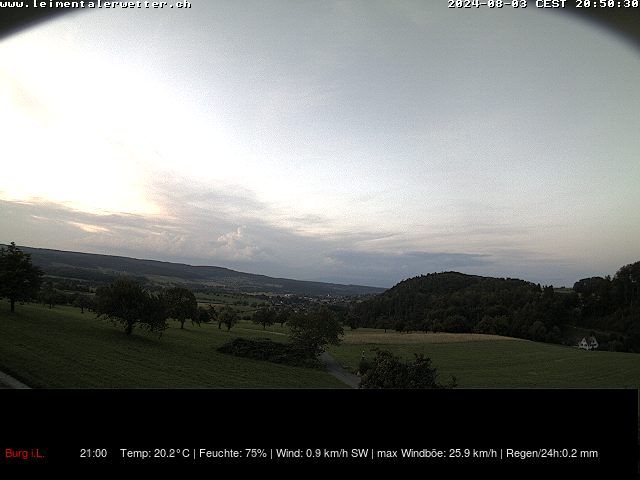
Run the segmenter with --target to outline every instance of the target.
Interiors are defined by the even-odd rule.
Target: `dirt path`
[[[327,368],[327,372],[344,383],[348,385],[352,388],[358,388],[360,381],[359,377],[349,372],[340,366],[338,362],[330,355],[326,351],[320,357],[325,363]]]
[[[19,389],[30,389],[30,387],[26,385],[14,378],[0,371],[0,388]]]
[[[357,375],[352,374],[340,366],[340,365],[331,355],[325,352],[320,357],[327,367],[327,372],[339,380],[351,387],[356,389],[359,387],[360,379]],[[268,332],[274,335],[287,336],[284,333],[270,331]]]

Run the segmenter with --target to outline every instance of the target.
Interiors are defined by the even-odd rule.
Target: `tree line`
[[[572,290],[557,291],[551,286],[542,286],[518,279],[481,277],[454,272],[434,273],[405,280],[382,294],[363,300],[349,299],[326,306],[332,317],[344,325],[353,328],[370,327],[408,331],[497,334],[553,343],[570,343],[566,330],[571,326],[597,330],[600,344],[611,350],[640,352],[640,262],[621,267],[614,276],[584,278],[575,283]],[[93,296],[85,292],[63,293],[50,282],[43,282],[43,271],[31,264],[30,257],[12,243],[7,247],[0,248],[0,296],[8,298],[13,312],[16,302],[37,299],[50,308],[57,304],[70,304],[82,309],[91,309],[101,316],[122,324],[128,334],[136,325],[147,330],[161,332],[166,328],[168,319],[176,319],[183,329],[186,321],[199,324],[213,321],[229,330],[240,320],[237,310],[227,305],[220,309],[199,307],[192,290],[180,286],[152,293],[134,278],[118,278],[109,285],[98,287]],[[277,307],[265,306],[256,309],[250,319],[265,328],[276,323],[283,325],[304,311],[291,304]]]
[[[504,335],[552,343],[570,342],[564,332],[568,326],[586,327],[603,331],[601,338],[609,350],[640,352],[640,261],[620,268],[614,277],[594,277],[578,281],[570,291],[557,291],[551,286],[543,286],[517,279],[483,277],[451,272],[428,274],[403,281],[381,295],[354,304],[344,319],[354,328],[361,326],[407,331],[448,332],[458,333],[469,332]]]

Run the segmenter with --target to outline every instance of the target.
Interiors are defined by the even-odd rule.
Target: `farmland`
[[[271,336],[276,340],[286,338],[256,329],[243,328],[245,321],[229,333],[215,325],[191,326],[181,331],[174,321],[161,337],[141,332],[126,336],[122,330],[90,313],[81,314],[77,308],[57,306],[53,309],[31,304],[21,305],[13,315],[9,315],[7,302],[0,302],[0,370],[12,375],[30,386],[50,388],[322,388],[343,388],[343,384],[325,372],[285,366],[228,356],[217,352],[216,348],[236,336],[254,337]]]
[[[640,388],[640,358],[637,354],[599,351],[588,352],[574,347],[562,346],[496,336],[472,334],[432,334],[416,333],[410,334],[386,333],[372,329],[362,329],[346,333],[343,345],[331,348],[330,353],[347,369],[355,371],[364,349],[366,357],[372,358],[376,347],[388,350],[407,359],[412,358],[414,353],[421,353],[431,358],[439,373],[441,380],[445,381],[452,375],[457,378],[458,386],[464,388]]]
[[[276,325],[265,329],[247,321],[241,321],[229,332],[212,324],[193,326],[189,324],[182,332],[174,321],[161,337],[138,331],[126,336],[122,329],[89,313],[81,314],[78,309],[60,305],[52,309],[32,304],[20,305],[15,314],[11,315],[5,302],[0,302],[0,369],[33,387],[60,388],[341,388],[346,386],[325,372],[279,365],[220,354],[215,349],[233,337],[268,338],[278,341],[286,341],[287,328]],[[420,352],[431,358],[444,383],[453,375],[461,388],[640,388],[640,357],[636,354],[598,351],[588,352],[569,347],[489,335],[433,333],[400,333],[375,329],[358,329],[346,332],[341,346],[329,348],[330,353],[346,370],[355,371],[363,351],[369,359],[373,357],[375,348],[383,348],[408,359]]]

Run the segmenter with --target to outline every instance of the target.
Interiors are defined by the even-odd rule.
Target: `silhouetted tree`
[[[208,307],[208,313],[211,321],[217,321],[218,323],[218,327],[220,330],[222,323],[220,319],[219,314],[216,309],[213,305],[209,304]]]
[[[48,305],[48,308],[51,309],[58,303],[58,298],[57,293],[51,281],[44,283],[39,293],[38,298],[40,302],[44,305]]]
[[[26,254],[12,242],[7,248],[0,247],[0,297],[9,298],[11,312],[15,312],[15,301],[26,301],[36,297],[40,286],[43,273],[41,269],[32,265],[30,254]]]
[[[184,329],[184,324],[187,318],[193,321],[198,321],[198,308],[197,301],[194,294],[188,289],[181,287],[174,287],[163,292],[161,296],[166,305],[168,317],[177,320],[180,324],[182,329]]]
[[[229,306],[224,306],[220,311],[218,315],[219,328],[223,323],[227,328],[228,332],[239,320],[239,316],[235,309]]]
[[[623,303],[632,307],[636,305],[640,302],[640,261],[632,264],[626,265],[620,268],[614,277],[613,282],[614,287]]]
[[[156,296],[151,294],[135,281],[128,278],[119,278],[110,285],[98,288],[96,292],[96,314],[124,324],[126,334],[131,334],[133,327],[137,324],[150,331],[163,331],[167,326],[167,312],[163,301]]]
[[[529,337],[533,340],[542,342],[546,340],[547,334],[547,329],[542,321],[536,320],[529,329]]]
[[[292,312],[290,308],[284,308],[278,313],[276,318],[276,322],[280,324],[281,327],[285,326],[284,325],[292,315]]]
[[[274,309],[269,307],[262,307],[256,311],[253,315],[252,322],[263,326],[263,329],[266,329],[266,326],[270,326],[274,324],[276,320],[276,313]]]
[[[209,310],[199,305],[198,310],[198,325],[199,325],[203,323],[207,323],[211,321],[211,318]]]
[[[430,358],[426,357],[422,354],[415,354],[414,362],[405,362],[400,357],[393,355],[390,351],[376,349],[376,354],[373,360],[365,366],[361,365],[364,370],[360,384],[360,388],[367,389],[387,389],[391,388],[406,389],[451,388],[456,387],[456,381],[453,377],[449,385],[442,385],[437,382],[437,369],[432,367]]]
[[[344,333],[342,326],[333,313],[326,306],[306,314],[298,314],[293,316],[289,319],[288,324],[290,331],[290,336],[292,343],[308,353],[309,356],[318,356],[325,350],[327,345],[339,345],[340,339]]]
[[[359,319],[360,321],[359,317],[352,312],[348,312],[344,317],[344,324],[350,327],[351,330],[355,330],[359,328],[360,324]]]
[[[91,297],[85,294],[78,294],[74,300],[73,301],[73,306],[74,306],[81,309],[81,314],[83,314],[85,308],[89,308],[91,307],[93,302]]]

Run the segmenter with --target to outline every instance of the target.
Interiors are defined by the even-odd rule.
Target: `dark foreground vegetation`
[[[455,377],[452,377],[449,383],[445,385],[437,381],[438,374],[436,368],[432,366],[431,359],[420,353],[414,355],[414,361],[406,361],[387,350],[376,349],[375,356],[371,362],[363,358],[360,363],[359,371],[362,376],[359,388],[368,389],[386,389],[390,388],[401,389],[453,388],[457,385]]]
[[[289,343],[284,344],[267,340],[251,340],[238,338],[222,346],[218,351],[238,356],[309,368],[318,368],[322,366],[318,356],[326,350],[328,345],[338,346],[344,332],[342,326],[334,314],[326,307],[321,307],[311,311],[298,313],[288,316]],[[269,313],[267,309],[261,309],[256,312],[256,323],[264,325],[264,318],[277,318],[276,313]]]
[[[15,311],[15,302],[26,301],[36,297],[40,289],[43,273],[41,269],[32,265],[30,255],[23,252],[13,242],[5,249],[4,247],[0,248],[0,298],[4,297],[9,300],[11,312]]]
[[[237,338],[217,348],[218,352],[241,357],[248,358],[299,367],[314,368],[322,368],[322,363],[314,356],[310,356],[304,349],[292,344],[275,342],[268,339],[257,339]]]

